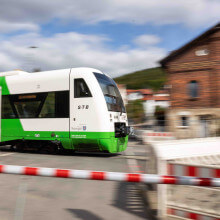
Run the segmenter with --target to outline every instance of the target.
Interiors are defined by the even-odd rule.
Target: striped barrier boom
[[[201,186],[205,186],[220,187],[220,178],[207,178],[176,176],[163,175],[145,174],[130,173],[108,172],[94,171],[82,170],[62,169],[50,168],[28,167],[21,166],[5,165],[0,165],[0,173],[9,174],[27,175],[36,176],[56,177],[63,178],[74,178],[78,179],[99,180],[113,181],[134,182],[139,182],[151,184],[169,184],[186,185]]]
[[[170,163],[167,168],[168,172],[168,175],[185,176],[197,177],[198,176],[204,178],[220,178],[220,168],[216,167],[210,167],[196,166],[181,164],[174,164]]]
[[[200,220],[219,220],[219,218],[217,217],[212,216],[208,216],[206,215],[193,212],[192,211],[180,210],[173,208],[168,208],[167,210],[167,214],[173,216],[177,216],[181,218],[187,219]]]
[[[146,136],[160,137],[171,137],[174,135],[172,133],[168,133],[158,132],[150,132],[146,134],[148,135]]]

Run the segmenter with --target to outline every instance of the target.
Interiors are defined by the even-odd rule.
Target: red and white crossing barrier
[[[144,143],[154,143],[154,142],[171,140],[175,139],[175,136],[174,138],[173,133],[169,132],[158,132],[150,131],[146,130],[141,133],[141,138]]]
[[[189,178],[197,177],[204,178],[220,178],[220,168],[219,164],[220,152],[219,148],[220,142],[220,137],[213,138],[186,139],[166,141],[166,142],[153,141],[148,145],[149,149],[148,151],[150,160],[147,161],[147,170],[152,173],[157,173],[161,175],[187,176]],[[181,219],[191,219],[208,220],[216,219],[220,220],[219,216],[218,201],[220,194],[220,188],[201,187],[197,187],[174,185],[158,185],[157,189],[158,215],[161,218],[167,218],[167,209],[172,208],[170,215],[179,217]]]
[[[54,177],[67,178],[86,179],[93,180],[119,181],[130,182],[138,182],[158,184],[171,184],[184,185],[203,186],[207,186],[220,187],[220,178],[209,178],[189,177],[173,176],[165,175],[143,174],[130,173],[108,172],[93,171],[81,170],[59,169],[53,168],[48,168],[26,167],[22,166],[4,165],[0,165],[0,173],[25,175],[40,176]]]
[[[168,172],[168,175],[186,176],[198,177],[197,176],[204,178],[220,178],[220,170],[219,168],[211,167],[196,166],[183,164],[178,164],[170,163],[167,168]]]
[[[172,133],[166,132],[149,132],[145,135],[149,136],[158,137],[171,137],[174,135]]]
[[[167,210],[167,214],[173,216],[177,216],[181,218],[187,219],[200,220],[219,220],[219,218],[205,215],[197,213],[191,212],[189,211],[176,209],[172,208],[168,208]]]

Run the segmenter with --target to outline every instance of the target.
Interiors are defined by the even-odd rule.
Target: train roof
[[[81,74],[82,73],[88,74],[88,72],[97,72],[101,74],[103,74],[102,72],[96,69],[92,68],[82,67],[78,67],[80,68],[72,68],[64,69],[54,70],[38,72],[34,72],[32,73],[20,70],[16,70],[3,72],[0,72],[0,77],[24,76],[32,77],[30,76],[36,77],[37,75],[44,76],[54,74],[62,74],[67,73],[69,74],[71,69],[71,72],[78,72],[80,70]]]
[[[5,81],[9,91],[9,94],[18,94],[34,92],[55,91],[61,91],[68,90],[69,88],[69,77],[70,73],[77,76],[80,72],[81,76],[83,75],[88,76],[93,72],[97,72],[101,74],[102,74],[99,70],[91,68],[88,68],[83,67],[79,68],[73,68],[56,70],[30,73],[18,70],[7,72],[0,73],[0,80],[2,76],[6,78],[4,79],[6,80],[0,81],[3,85],[2,86],[4,87],[4,81]]]

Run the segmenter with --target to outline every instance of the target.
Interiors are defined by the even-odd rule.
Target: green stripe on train
[[[2,89],[2,95],[9,95],[10,94],[9,91],[6,81],[6,78],[4,77],[0,77],[0,85]]]
[[[127,145],[128,137],[116,138],[114,136],[114,132],[90,132],[82,131],[84,132],[52,131],[24,131],[21,123],[19,119],[1,119],[1,142],[7,141],[24,139],[25,140],[49,140],[53,141],[56,140],[60,141],[65,149],[75,149],[83,145],[87,145],[96,146],[102,151],[108,151],[112,153],[123,151],[125,150]]]

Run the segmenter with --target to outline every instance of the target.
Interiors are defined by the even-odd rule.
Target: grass
[[[128,74],[115,78],[114,79],[118,84],[122,84],[126,85],[127,89],[143,89],[150,88],[156,91],[157,90],[159,90],[165,83],[167,78],[165,72],[159,67],[155,67],[157,68],[152,68],[143,70]]]

